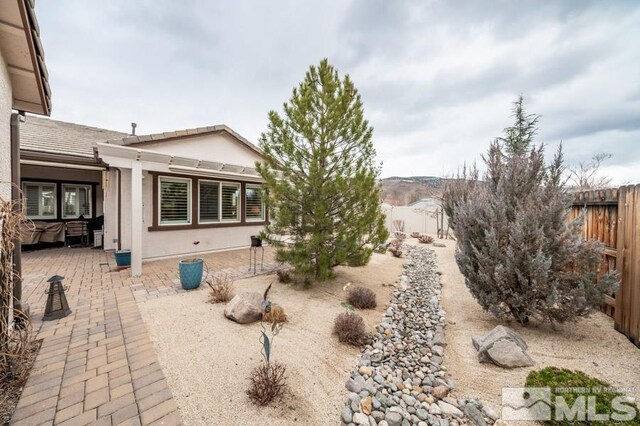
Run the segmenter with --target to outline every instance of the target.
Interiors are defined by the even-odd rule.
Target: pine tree
[[[538,116],[525,114],[522,96],[515,103],[514,112],[515,124],[505,129],[504,136],[492,142],[488,154],[484,158],[487,168],[483,181],[479,181],[476,175],[467,180],[458,180],[444,190],[443,198],[450,211],[455,236],[458,241],[456,260],[470,291],[483,308],[502,318],[512,317],[524,324],[531,318],[560,323],[586,315],[602,302],[603,294],[614,287],[614,276],[607,274],[598,277],[603,247],[599,242],[582,240],[579,220],[569,224],[567,218],[570,198],[563,186],[563,159],[561,146],[550,165],[544,163],[544,145],[536,147],[533,143],[537,128]]]
[[[380,206],[379,166],[375,165],[375,152],[372,142],[373,129],[365,119],[360,95],[347,74],[341,81],[336,69],[325,59],[317,66],[311,66],[302,82],[295,88],[289,101],[284,104],[284,115],[270,111],[268,130],[260,137],[260,146],[264,154],[264,160],[256,165],[264,181],[265,197],[272,218],[263,236],[277,248],[277,259],[292,264],[297,275],[322,281],[332,276],[332,267],[345,264],[362,266],[370,259],[373,249],[386,240],[388,236]],[[284,234],[290,240],[282,242]]]

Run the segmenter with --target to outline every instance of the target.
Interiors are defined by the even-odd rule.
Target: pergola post
[[[131,168],[131,276],[136,277],[142,275],[142,231],[143,221],[142,174],[142,166],[139,161],[133,160]]]

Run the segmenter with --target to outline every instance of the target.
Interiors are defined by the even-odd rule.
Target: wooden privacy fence
[[[629,338],[635,345],[640,347],[640,184],[625,186],[615,189],[588,191],[575,194],[570,219],[574,220],[584,213],[583,235],[587,239],[596,239],[605,245],[603,269],[618,272],[619,287],[615,293],[607,296],[601,310],[614,318],[615,329]]]

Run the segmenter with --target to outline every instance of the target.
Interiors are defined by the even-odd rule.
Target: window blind
[[[186,224],[190,223],[190,181],[184,181],[160,179],[160,223],[167,224],[177,224],[182,223]]]
[[[240,217],[240,205],[239,201],[240,195],[240,186],[237,184],[222,184],[221,193],[221,199],[222,221],[238,221]]]
[[[200,181],[199,186],[199,222],[216,222],[220,220],[220,216],[219,212],[220,208],[220,184],[217,182]]]

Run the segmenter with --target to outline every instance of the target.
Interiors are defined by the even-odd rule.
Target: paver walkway
[[[70,248],[58,248],[23,253],[23,299],[29,304],[38,338],[44,340],[11,422],[12,425],[83,425],[87,424],[118,425],[182,424],[178,407],[173,399],[137,305],[149,299],[182,292],[177,275],[177,259],[170,259],[144,263],[142,277],[131,278],[129,270],[111,271],[115,266],[114,256],[101,250]],[[63,319],[45,322],[41,321],[46,301],[47,278],[56,274],[64,276],[63,284],[69,288],[66,293],[72,313]],[[234,271],[236,276],[248,275],[248,249],[203,255],[212,272],[223,269]],[[275,267],[272,251],[268,247],[265,251],[265,269],[269,270]]]

